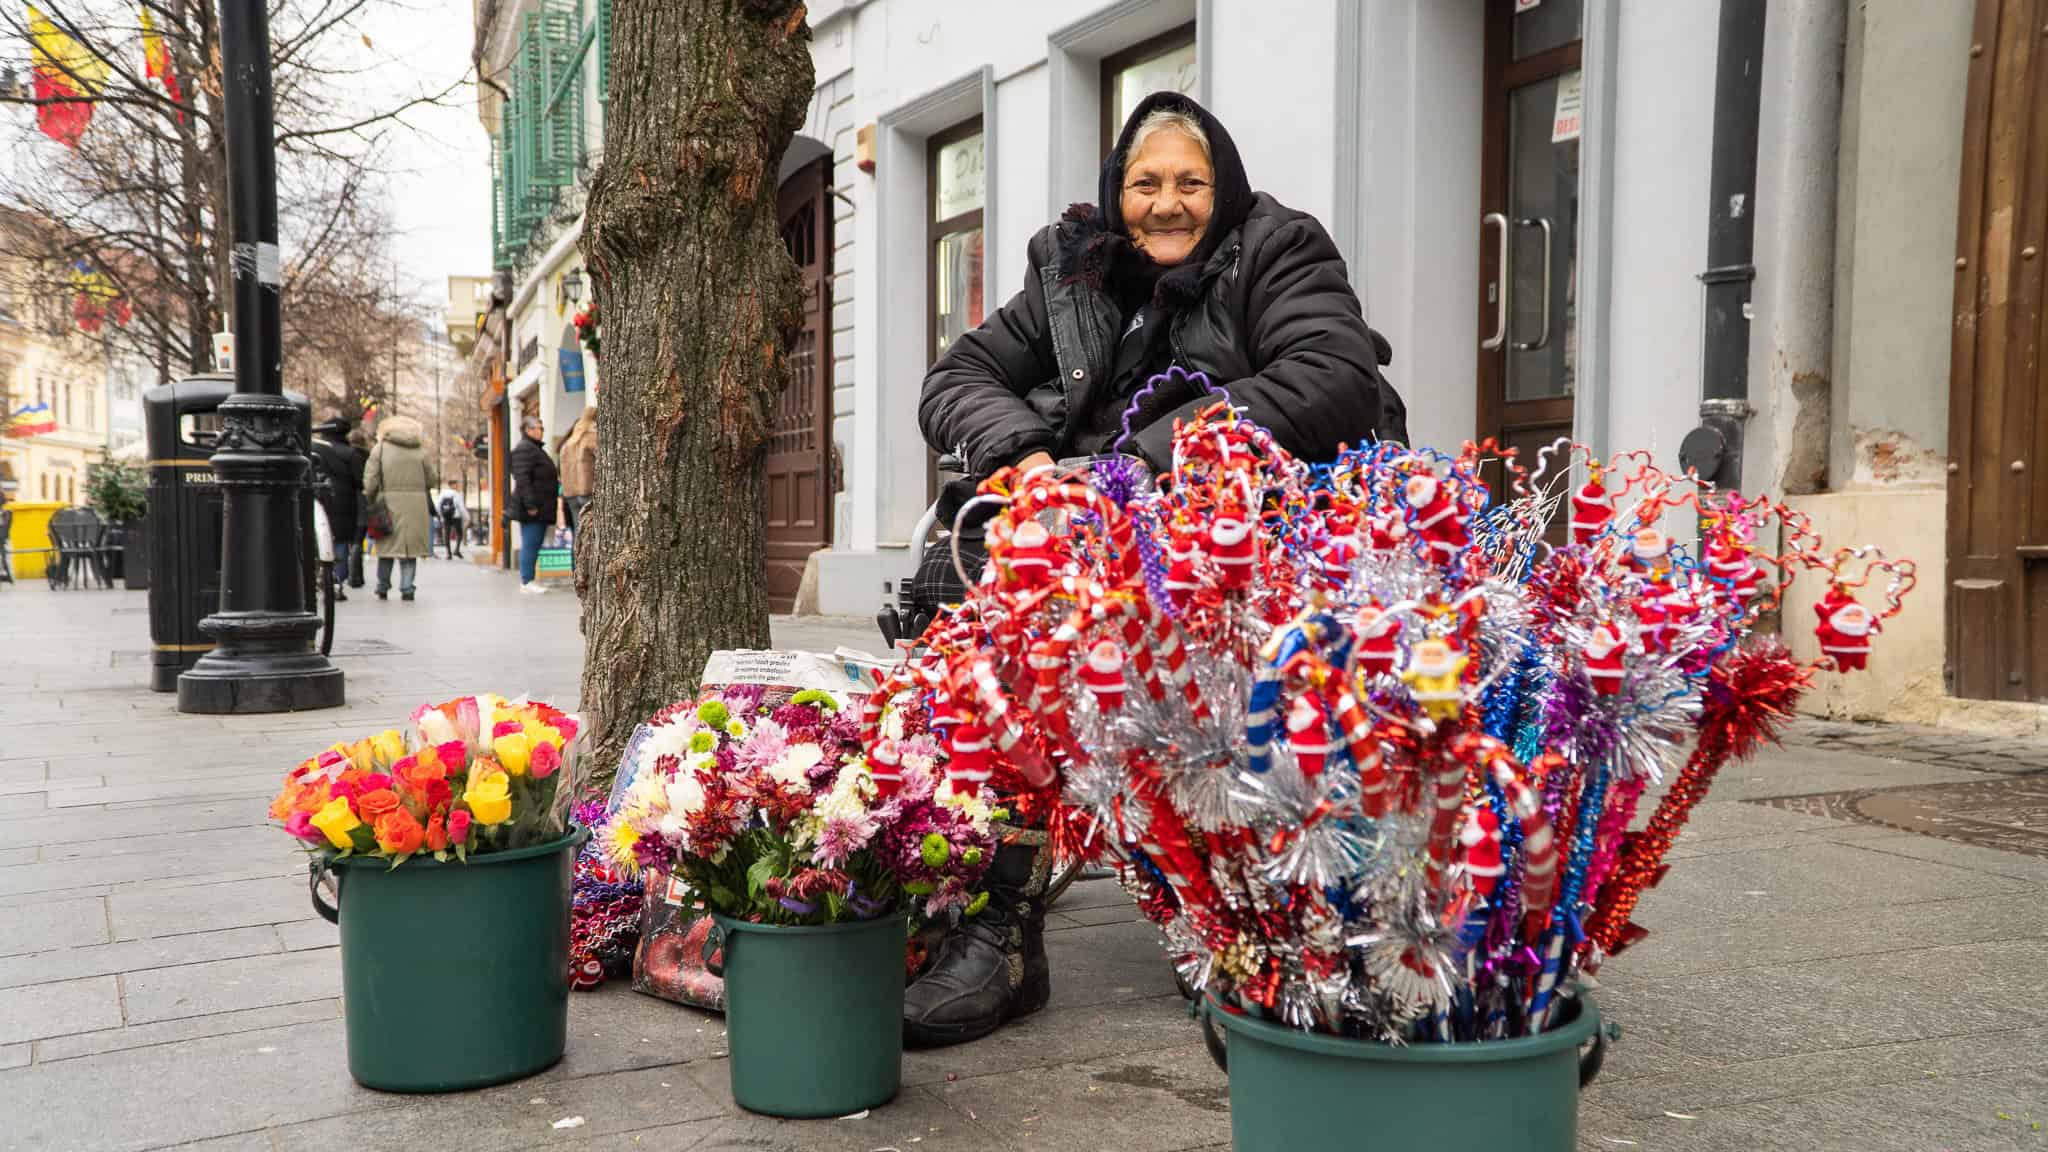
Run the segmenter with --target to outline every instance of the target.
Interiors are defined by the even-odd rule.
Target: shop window
[[[929,277],[931,353],[934,359],[962,335],[980,326],[984,318],[983,235],[985,192],[984,136],[978,119],[931,138],[929,166]]]
[[[1131,111],[1147,96],[1166,89],[1201,99],[1195,25],[1191,22],[1105,58],[1102,63],[1102,150],[1105,154],[1114,147],[1120,131]]]

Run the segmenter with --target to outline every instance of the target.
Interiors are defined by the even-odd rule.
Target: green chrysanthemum
[[[825,712],[836,712],[839,706],[837,701],[829,692],[818,689],[806,689],[795,694],[791,699],[791,705],[815,705]]]
[[[963,909],[963,914],[971,917],[979,914],[986,908],[990,900],[990,894],[985,891],[976,895]]]
[[[704,753],[713,751],[716,745],[716,738],[713,733],[706,731],[700,731],[693,734],[690,739],[690,751],[694,753]]]
[[[697,715],[702,722],[713,728],[722,728],[730,718],[729,710],[723,702],[709,699],[698,706]]]
[[[922,859],[926,866],[933,869],[941,868],[951,857],[951,848],[944,836],[936,832],[927,834],[922,840],[920,850]]]
[[[982,849],[977,846],[971,846],[963,850],[961,857],[963,864],[970,868],[976,866],[981,862],[983,855]]]

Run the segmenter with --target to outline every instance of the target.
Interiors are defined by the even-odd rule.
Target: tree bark
[[[804,5],[786,0],[617,0],[604,157],[590,191],[581,243],[604,328],[604,367],[592,512],[580,543],[586,649],[581,706],[592,724],[598,772],[609,776],[634,726],[662,707],[695,691],[706,654],[721,648],[768,646],[763,547],[763,471],[772,400],[791,378],[786,356],[801,322],[801,287],[780,235],[776,201],[778,164],[810,102],[814,88]]]

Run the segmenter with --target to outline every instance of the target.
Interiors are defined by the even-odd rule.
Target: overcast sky
[[[406,114],[416,132],[395,134],[390,192],[395,223],[401,232],[396,253],[407,289],[433,299],[445,298],[445,278],[452,274],[488,275],[491,271],[489,141],[477,119],[474,89],[465,85],[444,108],[426,107]],[[373,4],[362,24],[374,54],[383,64],[364,99],[388,100],[395,84],[436,90],[467,74],[473,35],[471,0],[387,0]]]

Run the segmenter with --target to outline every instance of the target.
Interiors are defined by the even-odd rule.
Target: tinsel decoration
[[[1485,1041],[1541,1033],[1598,963],[1627,944],[1635,902],[1721,765],[1773,737],[1814,671],[1748,633],[1800,573],[1822,573],[1828,584],[1817,627],[1825,669],[1859,669],[1914,582],[1912,565],[1867,548],[1827,550],[1798,512],[1657,470],[1642,451],[1602,459],[1566,440],[1539,450],[1530,469],[1499,444],[1465,444],[1456,455],[1392,444],[1364,445],[1314,467],[1296,461],[1224,399],[1176,426],[1172,469],[1157,482],[1126,460],[996,473],[976,499],[998,506],[988,524],[989,568],[964,603],[942,615],[867,703],[861,739],[881,758],[908,732],[953,733],[948,775],[1046,829],[1059,856],[1109,860],[1184,979],[1231,1010],[1262,1012],[1295,1027],[1393,1043]],[[1137,402],[1212,389],[1192,376],[1152,380]],[[1642,796],[1676,774],[1644,830],[1631,832]],[[1858,590],[1887,575],[1881,603],[1862,604]],[[1569,493],[1569,543],[1550,540]],[[1665,534],[1696,517],[1699,543]],[[1783,554],[1760,552],[1760,539],[1786,540]]]

